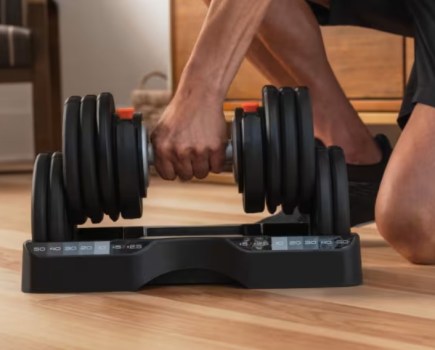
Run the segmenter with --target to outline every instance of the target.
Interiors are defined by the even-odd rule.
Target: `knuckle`
[[[211,142],[209,148],[212,153],[218,153],[222,151],[223,149],[223,143],[218,141]]]
[[[208,154],[209,150],[207,146],[203,145],[196,145],[194,151],[195,155],[198,157],[206,157]]]
[[[157,148],[157,153],[160,155],[167,155],[171,154],[173,149],[171,144],[167,142],[162,142]]]
[[[192,154],[193,148],[189,145],[180,145],[176,150],[177,157],[180,159],[185,159],[190,158],[191,154]]]

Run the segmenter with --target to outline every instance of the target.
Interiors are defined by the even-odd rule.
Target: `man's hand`
[[[182,98],[176,95],[163,114],[151,137],[155,153],[155,168],[163,179],[173,180],[177,176],[182,180],[189,180],[193,177],[201,179],[207,176],[210,171],[216,173],[221,172],[225,161],[225,150],[227,142],[226,126],[222,110],[222,103],[219,99],[207,100],[200,98]]]
[[[210,172],[220,172],[224,166],[226,141],[226,126],[222,111],[222,104],[231,83],[272,0],[212,0],[208,13],[194,48],[180,79],[175,96],[166,110],[151,137],[155,152],[155,167],[163,179],[175,179],[177,175],[184,181],[193,177],[204,178]]]

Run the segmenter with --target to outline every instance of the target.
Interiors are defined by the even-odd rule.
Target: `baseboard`
[[[0,160],[0,174],[11,173],[28,173],[32,172],[33,168],[33,160],[21,161],[11,161],[9,162]]]

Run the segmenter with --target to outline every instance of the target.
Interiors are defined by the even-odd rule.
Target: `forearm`
[[[177,94],[183,98],[187,98],[192,95],[198,95],[211,94],[216,98],[223,100],[228,89],[244,58],[254,36],[257,32],[262,21],[272,0],[212,0],[208,13],[191,55],[182,74]]]

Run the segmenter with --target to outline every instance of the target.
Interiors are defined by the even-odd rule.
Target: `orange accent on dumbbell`
[[[245,113],[255,113],[259,107],[260,106],[259,103],[253,102],[245,102],[247,103],[242,103],[242,108]]]
[[[135,111],[134,108],[130,107],[125,107],[127,108],[118,108],[117,107],[116,112],[120,119],[126,119],[128,120],[133,118],[133,115]]]

